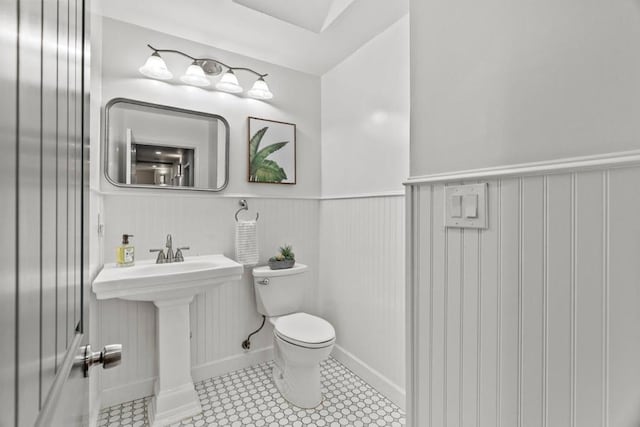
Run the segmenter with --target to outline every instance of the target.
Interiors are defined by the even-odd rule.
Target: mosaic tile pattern
[[[108,408],[102,409],[99,415],[97,425],[99,427],[115,427],[119,426],[142,427],[149,427],[146,408],[152,397],[147,397],[145,398],[139,399],[113,406]]]
[[[405,425],[405,415],[400,409],[332,357],[321,364],[323,384],[323,402],[319,407],[309,410],[301,409],[290,404],[280,395],[271,379],[272,361],[196,383],[196,387],[203,409],[202,413],[173,425],[183,427],[217,426],[248,427],[306,426],[319,427],[353,426],[353,427],[376,426],[398,427]],[[101,411],[98,423],[99,427],[135,426],[148,426],[145,408],[149,398],[145,398],[107,408]]]

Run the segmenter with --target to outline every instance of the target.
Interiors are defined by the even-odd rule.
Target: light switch
[[[450,213],[451,217],[456,218],[461,218],[462,216],[462,196],[458,195],[452,195],[450,198]]]
[[[445,185],[444,187],[445,227],[488,229],[488,183],[472,183],[474,184],[450,185]]]
[[[478,218],[478,198],[477,194],[470,194],[464,196],[462,201],[464,212],[464,218]]]

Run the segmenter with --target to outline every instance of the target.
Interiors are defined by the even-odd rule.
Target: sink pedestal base
[[[165,426],[200,413],[202,410],[191,375],[189,309],[189,305],[193,297],[169,300],[153,301],[157,308],[157,332],[158,378],[155,385],[155,392],[151,402],[148,407],[148,415],[151,427]]]

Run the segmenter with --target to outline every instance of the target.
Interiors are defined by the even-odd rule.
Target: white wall
[[[424,1],[411,1],[411,135],[411,175],[418,175],[627,150],[639,147],[640,120],[640,54],[636,41],[640,39],[640,6],[637,1],[530,0],[517,2],[501,0],[451,2],[446,0]]]
[[[402,182],[408,177],[409,131],[409,19],[407,14],[401,19],[366,44],[322,77],[322,193],[324,197],[368,194],[402,190]]]
[[[336,327],[337,347],[333,355],[402,408],[405,404],[405,326],[404,271],[405,267],[404,232],[404,196],[386,196],[328,200],[321,201],[320,220],[320,269],[318,294],[321,314]]]
[[[455,2],[411,1],[411,177],[408,222],[411,314],[409,362],[413,381],[406,386],[413,397],[408,416],[415,426],[522,426],[526,425],[632,427],[640,423],[640,346],[637,285],[640,232],[632,216],[637,207],[639,167],[616,168],[611,159],[586,159],[587,168],[576,167],[575,156],[589,156],[639,148],[640,100],[639,2],[591,2],[575,0]],[[443,229],[444,185],[489,180],[489,229],[480,231]],[[485,178],[472,178],[457,171],[482,168]],[[565,169],[560,173],[545,172],[543,160]],[[625,153],[618,158],[634,158],[637,154]],[[526,169],[512,166],[524,162]],[[499,177],[509,169],[509,177]]]
[[[640,321],[638,281],[640,274],[640,226],[635,219],[640,197],[640,155],[637,151],[634,167],[615,167],[604,161],[599,167],[577,168],[570,166],[562,174],[537,171],[500,178],[488,173],[489,193],[489,229],[444,229],[444,186],[464,179],[453,177],[445,182],[418,184],[411,189],[413,306],[414,402],[411,418],[414,426],[531,426],[634,427],[640,423]]]
[[[402,183],[408,175],[409,121],[409,18],[405,16],[322,77],[322,194],[320,221],[320,276],[318,292],[321,312],[336,328],[337,338],[336,357],[399,405],[404,406],[405,361],[404,258],[404,204]]]
[[[290,197],[294,196],[317,197],[320,193],[320,94],[319,77],[295,71],[172,36],[106,18],[103,21],[103,66],[102,97],[103,105],[114,97],[124,97],[222,115],[230,124],[230,182],[225,194],[239,194]],[[273,101],[265,102],[216,91],[210,87],[205,89],[181,84],[178,79],[189,64],[188,60],[176,55],[164,54],[163,58],[174,75],[174,80],[167,82],[145,78],[137,70],[151,53],[147,43],[157,47],[179,49],[196,56],[217,58],[226,63],[253,68],[257,71],[269,74],[267,81],[274,95]],[[247,161],[248,151],[247,116],[253,116],[297,124],[297,186],[253,184],[247,182]],[[249,89],[255,80],[255,76],[238,71],[237,76],[242,86]],[[102,181],[102,190],[110,192],[119,190]]]
[[[104,200],[105,233],[104,259],[111,263],[122,233],[133,233],[138,259],[149,258],[148,249],[162,245],[165,233],[173,233],[175,244],[191,246],[190,255],[216,252],[234,257],[233,220],[239,194],[249,196],[250,214],[260,211],[260,259],[264,262],[281,243],[293,243],[298,259],[313,267],[306,280],[307,298],[304,310],[324,316],[336,326],[339,344],[334,355],[403,407],[404,401],[404,258],[402,182],[408,176],[408,17],[403,18],[321,79],[271,65],[105,18],[104,39],[102,106],[112,97],[123,96],[220,114],[228,119],[231,127],[231,164],[229,188],[220,195],[121,190],[99,178]],[[243,354],[240,343],[259,323],[249,274],[243,280],[199,295],[192,305],[192,360],[194,378],[204,378],[234,368],[250,365],[270,356],[271,337],[269,327],[254,338],[252,353]],[[155,349],[155,313],[151,304],[116,301],[99,302],[96,312],[100,320],[99,343],[122,342],[126,350],[121,368],[103,372],[103,405],[150,394],[156,368],[155,359],[148,359]],[[269,83],[276,96],[271,104],[221,93],[141,78],[136,71],[148,54],[146,43],[186,50],[197,55],[209,55],[271,73]],[[298,124],[298,186],[251,185],[246,182],[246,117],[250,115]],[[381,72],[405,76],[402,85],[372,85],[379,80],[380,67],[388,67]],[[358,200],[318,200],[322,189],[325,196],[354,197]],[[379,64],[379,51],[387,51],[394,63]],[[169,67],[177,74],[181,67],[165,55]],[[320,141],[320,93],[322,89],[322,147]],[[353,304],[362,305],[361,315],[353,318]],[[378,71],[370,74],[374,63]],[[321,180],[321,159],[324,166]]]
[[[307,298],[304,309],[316,314],[315,304],[319,263],[317,246],[320,185],[320,78],[174,37],[108,19],[102,19],[102,53],[101,106],[114,97],[125,97],[223,115],[230,124],[230,179],[228,188],[222,193],[169,192],[146,190],[130,190],[113,187],[102,177],[102,165],[96,153],[99,139],[92,135],[92,155],[96,154],[92,178],[103,199],[104,238],[91,237],[101,242],[104,262],[113,262],[121,233],[133,233],[137,259],[151,259],[150,248],[162,247],[166,234],[172,233],[175,245],[187,245],[191,247],[185,256],[219,252],[234,258],[234,216],[240,196],[249,199],[250,215],[260,212],[259,231],[260,259],[263,263],[282,244],[289,243],[294,246],[299,260],[313,267],[306,276]],[[252,352],[244,353],[239,344],[259,325],[250,275],[246,272],[243,279],[197,296],[192,305],[192,361],[194,377],[200,379],[256,363],[268,357],[271,344],[271,332],[268,327],[252,340]],[[155,368],[155,326],[154,308],[151,304],[112,300],[98,302],[94,311],[98,330],[93,345],[97,346],[117,342],[124,344],[123,363],[119,368],[102,372],[102,406],[151,394]],[[270,74],[268,81],[275,96],[272,102],[264,102],[219,92],[143,78],[137,71],[149,54],[147,43],[160,47],[180,49],[194,55],[215,57],[225,62],[249,67]],[[248,184],[247,179],[247,116],[255,116],[297,124],[297,151],[298,185]],[[165,61],[177,76],[189,64],[166,54]],[[239,71],[238,78],[246,88],[253,82]],[[92,211],[92,218],[97,217],[98,211]]]

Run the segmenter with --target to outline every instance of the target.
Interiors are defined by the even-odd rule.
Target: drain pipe
[[[264,314],[262,317],[262,323],[260,327],[256,330],[248,335],[247,339],[241,343],[243,350],[249,350],[251,346],[250,340],[252,336],[256,334],[264,327],[266,321],[266,317]]]

